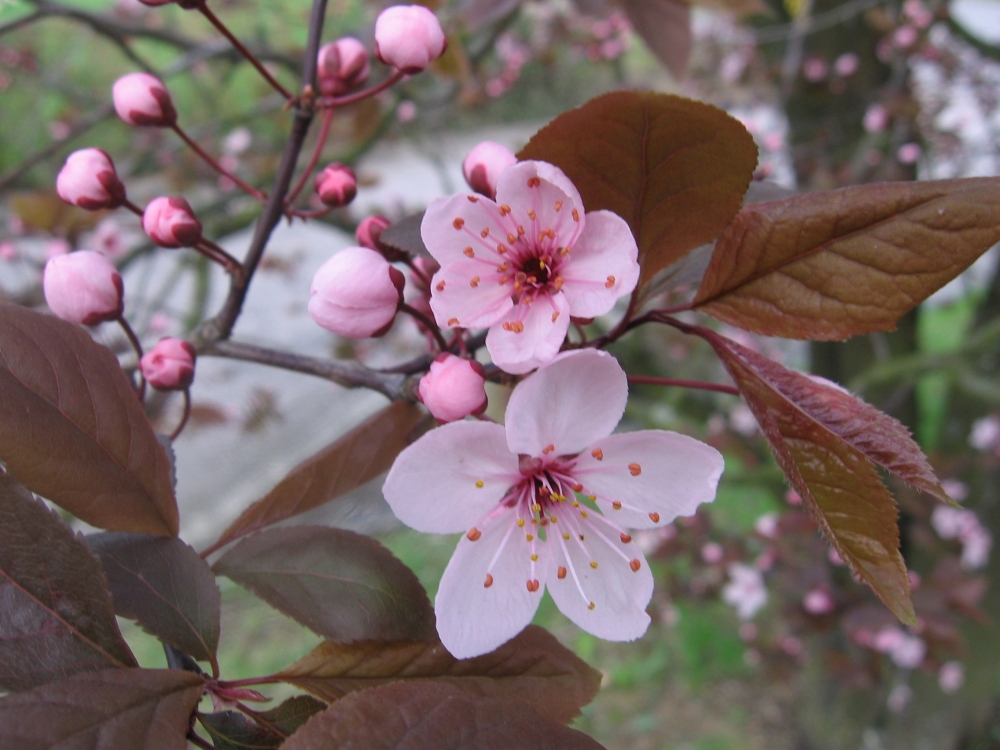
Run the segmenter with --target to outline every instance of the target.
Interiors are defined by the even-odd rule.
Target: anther
[[[444,280],[437,282],[436,287],[437,291],[443,291],[446,285]]]
[[[470,286],[474,288],[478,287],[478,286],[480,282],[480,277],[478,276],[474,276],[470,281]]]
[[[479,202],[479,198],[477,196],[473,195],[468,195],[467,198],[471,203],[477,203]]]
[[[526,585],[528,591],[533,593],[538,591],[540,585],[537,580],[529,580]]]
[[[556,211],[560,211],[563,205],[563,201],[561,200],[557,200],[555,204],[555,209]]]
[[[609,275],[606,280],[605,287],[611,289],[614,285],[616,280],[613,275]]]
[[[564,247],[559,249],[559,256],[564,257],[571,253],[571,248],[569,247]]]
[[[530,555],[530,558],[532,562],[537,562],[538,558],[538,555],[533,553],[533,554]]]
[[[463,250],[463,254],[472,259],[475,255],[473,248],[469,246],[468,246]]]
[[[461,230],[465,224],[465,220],[459,217],[453,221],[453,227],[457,230]]]
[[[448,326],[456,326],[459,324],[459,320],[456,318],[452,318],[448,320]]]
[[[486,238],[489,234],[490,231],[488,226],[480,232],[482,238]]]
[[[637,463],[630,463],[628,467],[632,476],[639,476],[641,473],[641,466]]]
[[[554,445],[552,444],[548,444],[543,450],[543,454],[547,454],[552,453],[555,449]]]
[[[629,534],[625,533],[621,533],[620,538],[622,542],[622,543],[627,544],[631,542],[632,538]]]
[[[528,214],[529,218],[533,220],[533,221],[537,219],[537,215],[535,211],[533,210],[528,210]]]
[[[481,538],[482,534],[481,531],[474,527],[469,530],[466,536],[470,540],[468,541],[474,542]]]
[[[589,606],[588,604],[588,609],[592,611],[594,610],[596,606],[594,602],[590,602]]]
[[[574,508],[578,508],[580,507],[580,503],[578,501],[574,501],[572,504],[573,509]]]
[[[630,561],[630,567],[633,572],[638,572],[641,567],[641,563],[639,559],[634,559]]]
[[[572,211],[572,216],[574,221],[579,222],[580,218],[580,216],[578,210],[574,209]]]
[[[510,244],[514,244],[517,240],[517,236],[511,233],[510,232],[507,236],[507,242]]]
[[[512,325],[512,329],[514,333],[519,333],[523,332],[524,328],[524,324],[519,321],[515,321]]]
[[[572,489],[576,492],[582,492],[584,488],[582,484],[577,483],[577,484],[572,485]]]
[[[528,534],[526,535],[526,539],[529,543],[530,542],[534,541],[534,535],[532,534]]]
[[[551,322],[554,323],[556,322],[560,315],[560,311],[557,311],[552,314],[551,318]]]
[[[503,322],[502,325],[502,329],[507,331],[511,331],[512,327],[510,322]]]
[[[520,518],[517,521],[517,523],[518,527],[522,527],[522,529],[525,525],[525,523],[524,519]]]
[[[476,480],[475,485],[476,487],[480,489],[484,487],[484,481],[482,480]]]
[[[561,580],[566,578],[568,570],[564,567],[559,567],[557,571],[557,577]]]
[[[598,567],[598,562],[596,561],[591,561],[590,563],[590,567],[593,569],[597,569]]]
[[[553,282],[553,286],[556,291],[560,291],[564,284],[564,278],[557,276]]]
[[[581,541],[585,541],[585,536],[582,534],[578,534],[579,538]]]
[[[504,285],[510,281],[510,278],[507,276],[501,276],[498,281],[499,285]]]
[[[518,234],[519,235],[523,236],[525,234],[525,230],[523,226],[519,225],[517,228]]]
[[[596,502],[596,495],[590,494],[588,496],[587,494],[587,499],[591,501],[592,502]]]
[[[565,533],[563,534],[563,538],[566,542],[567,541],[570,539],[571,535],[569,533]]]
[[[652,512],[648,514],[652,522],[657,523],[660,521],[660,516],[658,513]]]
[[[623,504],[619,501],[612,501],[612,506],[614,510],[621,510]]]
[[[501,204],[498,208],[501,216],[505,216],[511,213],[511,209],[509,205],[505,204]]]
[[[590,453],[594,458],[599,461],[603,460],[603,452],[601,448],[596,448]]]
[[[537,177],[530,177],[526,185],[530,188],[535,188],[540,186],[540,179]]]
[[[508,249],[505,245],[501,244],[497,244],[497,253],[501,255],[507,254],[508,250]]]
[[[510,265],[507,261],[497,266],[497,272],[502,273],[506,272],[510,267]]]
[[[487,574],[485,580],[484,584],[484,588],[488,588],[492,586],[493,584],[493,580],[494,580],[491,574]]]
[[[537,503],[535,503],[531,505],[531,509],[536,513],[541,511],[541,505]]]
[[[581,511],[580,514],[581,518],[585,519],[588,518],[588,513],[585,511]]]

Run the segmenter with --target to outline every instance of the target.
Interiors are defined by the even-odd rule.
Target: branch
[[[0,36],[32,23],[38,20],[45,18],[45,14],[39,10],[35,12],[14,20],[5,24],[0,25]]]

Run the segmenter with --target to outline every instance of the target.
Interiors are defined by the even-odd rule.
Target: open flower
[[[627,529],[656,529],[712,500],[724,464],[718,451],[690,437],[663,431],[644,431],[611,435],[627,404],[627,377],[613,356],[590,349],[565,353],[517,386],[510,397],[504,426],[483,422],[453,422],[430,432],[399,454],[382,489],[395,514],[409,526],[427,533],[465,533],[442,578],[435,605],[438,632],[446,649],[463,659],[486,653],[512,638],[532,620],[546,586],[560,610],[584,630],[607,640],[632,640],[644,634],[650,620],[645,610],[653,591],[653,577]]]
[[[463,193],[438,200],[429,207],[421,224],[421,235],[429,251],[443,268],[433,278],[431,307],[440,326],[489,329],[486,344],[495,364],[509,373],[524,374],[556,357],[570,324],[570,317],[591,318],[609,312],[619,298],[632,292],[639,278],[638,248],[626,222],[611,211],[585,212],[580,194],[562,171],[545,162],[525,161],[506,168],[497,179],[495,202],[476,193]]]

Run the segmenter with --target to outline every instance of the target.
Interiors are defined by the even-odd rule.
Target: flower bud
[[[357,196],[357,180],[354,170],[347,166],[339,163],[333,163],[318,173],[315,179],[315,189],[324,205],[331,207],[339,207],[347,205]]]
[[[484,141],[473,148],[466,157],[462,166],[464,175],[467,182],[472,189],[490,198],[495,200],[497,181],[502,171],[517,162],[516,156],[508,149],[502,145],[491,141]]]
[[[125,202],[126,196],[125,188],[118,176],[111,158],[105,151],[95,148],[89,148],[72,152],[57,176],[56,189],[61,199],[68,203],[87,210],[95,210],[117,208]]]
[[[92,325],[119,318],[123,310],[123,284],[121,276],[115,266],[103,256],[93,251],[79,251],[52,257],[45,266],[43,278],[43,289],[48,306],[57,317],[72,323]]]
[[[419,73],[431,62],[443,54],[448,44],[439,22],[433,12],[422,6],[412,5],[408,6],[392,6],[382,11],[378,17],[375,29],[375,55],[383,62],[409,74]]]
[[[142,216],[142,225],[144,230],[154,243],[161,247],[170,248],[189,247],[195,245],[202,237],[202,224],[196,217],[190,205],[182,196],[158,197],[149,203]]]
[[[411,279],[418,290],[423,293],[429,295],[431,290],[429,282],[441,267],[439,262],[433,258],[429,257],[417,257],[413,259],[413,264],[416,270],[420,272],[419,274],[411,272]]]
[[[174,125],[177,119],[177,114],[168,91],[162,81],[147,73],[133,73],[121,77],[114,83],[112,92],[115,109],[120,118],[128,124],[136,126],[145,126],[166,127]]]
[[[485,372],[481,364],[473,360],[464,359],[450,354],[442,354],[431,365],[429,371],[420,381],[418,388],[419,397],[436,419],[442,422],[452,422],[470,415],[483,413],[487,405],[487,398],[485,390]]]
[[[402,273],[390,265],[380,253],[363,247],[349,247],[337,253],[319,268],[313,279],[308,310],[314,321],[323,328],[350,338],[364,338],[382,335],[391,327],[401,300],[405,281]]]
[[[318,79],[321,93],[328,96],[338,96],[364,82],[370,74],[370,64],[368,52],[364,45],[353,37],[345,37],[322,46],[318,54]]]
[[[356,230],[356,238],[359,244],[363,247],[375,250],[379,250],[377,243],[378,239],[381,234],[390,224],[389,220],[385,217],[381,215],[372,215],[361,221]]]
[[[194,347],[185,340],[169,337],[164,337],[148,352],[140,359],[140,369],[146,381],[155,389],[165,391],[186,389],[193,382],[196,353]]]

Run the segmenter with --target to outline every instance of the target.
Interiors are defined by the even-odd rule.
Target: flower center
[[[522,272],[526,275],[525,284],[546,285],[549,279],[551,258],[547,264],[543,258],[535,257],[530,257],[522,266]]]

